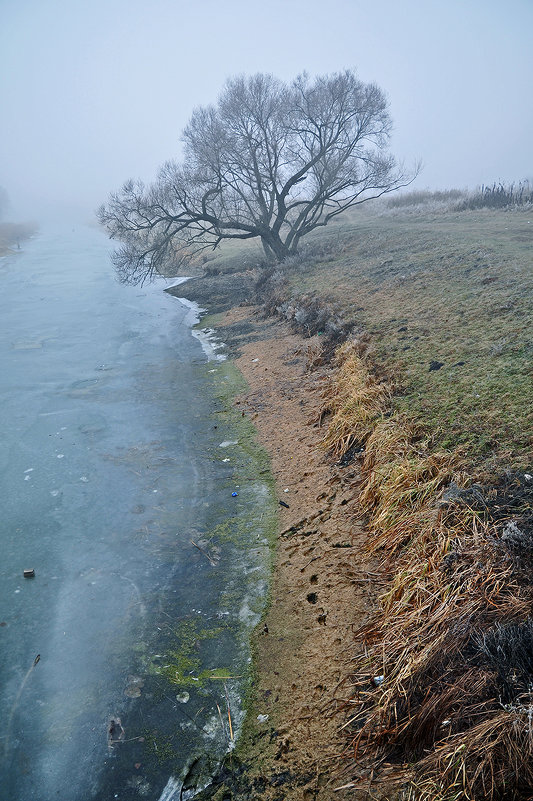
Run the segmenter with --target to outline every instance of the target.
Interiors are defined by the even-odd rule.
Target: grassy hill
[[[344,331],[348,323],[357,337],[367,340],[367,359],[376,373],[387,376],[394,384],[393,406],[425,425],[438,447],[461,450],[473,470],[484,478],[503,468],[523,469],[530,460],[533,426],[532,408],[533,240],[533,208],[502,210],[431,211],[431,204],[414,207],[362,206],[309,237],[302,255],[287,261],[257,293],[260,302],[270,290],[269,309],[284,317],[305,334],[328,333],[332,319]],[[203,266],[209,275],[237,274],[258,264],[261,258],[258,247],[232,245]]]
[[[309,268],[305,262],[288,269],[287,276],[291,294],[312,293],[337,309],[344,318],[370,334],[372,361],[396,379],[395,406],[423,421],[443,447],[463,447],[474,465],[492,470],[502,465],[524,466],[530,456],[533,341],[531,337],[533,317],[533,209],[508,211],[483,210],[433,214],[421,212],[414,214],[398,211],[388,214],[354,213],[315,240],[325,254]]]

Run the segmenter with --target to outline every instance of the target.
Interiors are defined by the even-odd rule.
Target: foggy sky
[[[38,216],[44,209],[67,208],[89,214],[129,177],[150,181],[163,161],[180,155],[180,135],[194,107],[215,101],[226,78],[237,73],[269,72],[288,81],[304,70],[316,75],[354,67],[362,80],[376,82],[389,97],[394,128],[390,150],[408,166],[420,158],[425,166],[415,185],[429,188],[472,187],[485,182],[533,177],[531,134],[533,127],[532,76],[533,0],[289,0],[114,0],[0,0],[0,183],[12,197],[13,215]]]

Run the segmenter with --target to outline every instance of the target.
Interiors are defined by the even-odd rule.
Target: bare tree
[[[229,79],[216,105],[196,109],[183,133],[184,157],[182,163],[166,162],[152,186],[130,180],[100,208],[97,215],[111,236],[124,244],[113,256],[121,280],[137,283],[163,271],[170,262],[190,257],[206,248],[215,249],[222,240],[260,238],[267,257],[278,262],[297,251],[301,239],[347,209],[406,185],[414,178],[406,176],[386,150],[391,127],[386,98],[376,85],[363,83],[349,70],[312,79],[302,73],[290,86],[267,74]]]

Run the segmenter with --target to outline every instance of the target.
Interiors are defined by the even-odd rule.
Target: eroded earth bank
[[[270,606],[254,637],[255,679],[247,721],[239,746],[202,798],[230,799],[322,799],[356,797],[352,759],[345,760],[349,742],[341,729],[351,710],[350,674],[354,648],[354,630],[360,628],[374,604],[381,578],[364,553],[365,536],[357,500],[361,481],[357,454],[336,462],[324,447],[325,429],[321,422],[325,393],[335,369],[320,358],[319,337],[305,339],[278,320],[265,317],[261,307],[247,304],[230,307],[224,291],[231,289],[226,281],[200,279],[174,291],[219,311],[200,325],[216,323],[217,335],[225,342],[248,385],[248,391],[236,399],[236,406],[255,423],[259,439],[270,455],[279,503],[279,528]],[[372,779],[371,770],[362,767],[360,784],[365,798]],[[244,298],[246,283],[233,290]]]

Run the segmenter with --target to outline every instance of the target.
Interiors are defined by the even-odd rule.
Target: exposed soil
[[[365,536],[358,514],[357,496],[360,479],[357,461],[344,460],[342,466],[333,464],[321,444],[324,431],[319,426],[322,395],[332,369],[324,365],[310,370],[308,364],[316,359],[317,341],[293,335],[283,323],[264,320],[256,307],[245,306],[228,310],[217,332],[242,354],[235,362],[249,384],[249,392],[235,400],[242,412],[254,419],[259,439],[270,454],[280,505],[280,527],[270,609],[255,639],[256,695],[238,756],[229,759],[214,783],[201,797],[237,801],[254,798],[276,801],[369,798],[370,772],[362,768],[353,787],[354,763],[345,752],[345,742],[340,729],[348,714],[350,662],[356,648],[352,631],[363,623],[379,589],[379,577],[371,571],[363,552]],[[349,782],[349,790],[336,789]]]
[[[250,301],[255,295],[255,283],[257,279],[257,273],[252,270],[230,274],[215,275],[192,277],[185,285],[181,284],[175,287],[168,288],[167,292],[172,295],[178,297],[186,296],[188,300],[198,303],[200,307],[207,307],[210,314],[226,311],[241,303]]]

